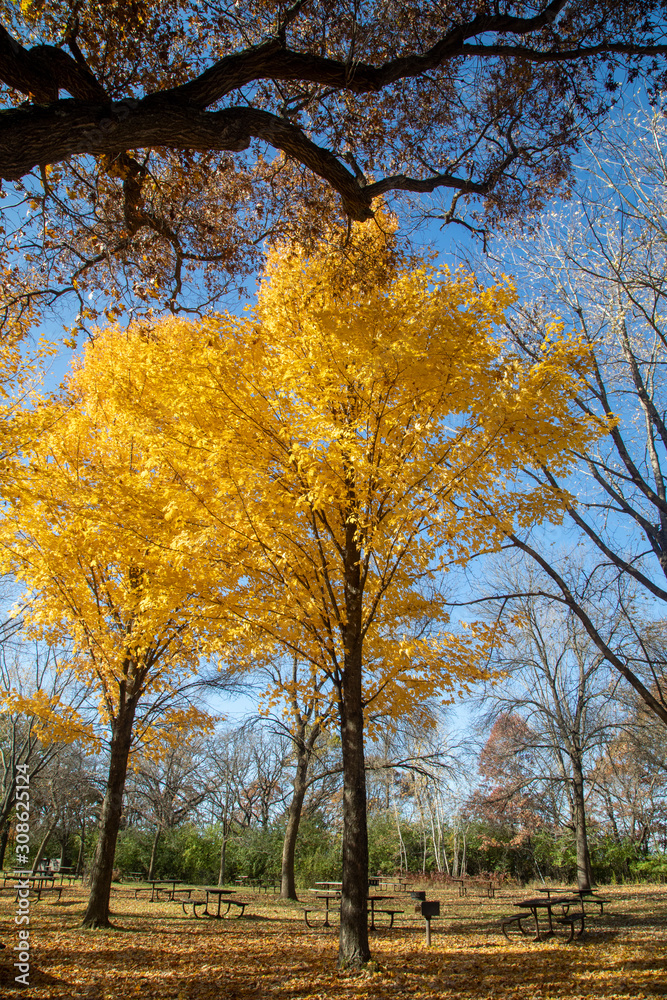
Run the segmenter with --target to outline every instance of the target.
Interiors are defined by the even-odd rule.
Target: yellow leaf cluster
[[[177,685],[197,668],[200,658],[214,650],[217,641],[201,623],[194,627],[193,600],[179,540],[180,524],[166,521],[162,512],[172,496],[169,474],[160,473],[151,459],[153,444],[148,445],[120,409],[114,409],[95,388],[79,386],[80,371],[73,372],[68,392],[59,400],[38,399],[35,394],[20,414],[21,436],[4,468],[5,503],[0,522],[0,565],[25,585],[21,611],[27,634],[56,644],[67,643],[73,650],[70,664],[76,675],[97,690],[102,722],[116,719],[121,706]],[[64,726],[82,732],[74,716],[67,716]],[[55,714],[47,717],[51,729],[57,724]]]
[[[197,619],[242,663],[288,650],[304,664],[304,692],[325,673],[334,700],[343,698],[352,660],[365,664],[363,699],[373,711],[395,716],[412,709],[433,691],[453,692],[481,673],[491,637],[481,629],[463,639],[450,631],[438,579],[448,563],[498,545],[505,529],[560,517],[565,497],[521,478],[520,469],[545,463],[566,470],[571,455],[607,429],[599,420],[581,418],[572,402],[589,359],[584,343],[554,326],[537,362],[529,365],[496,332],[516,292],[506,279],[485,289],[470,274],[437,269],[429,260],[403,260],[392,243],[359,226],[344,257],[323,245],[310,257],[297,247],[281,246],[270,256],[255,308],[244,318],[221,314],[195,323],[176,318],[100,333],[69,385],[78,405],[106,417],[94,424],[100,455],[112,443],[126,464],[104,470],[123,487],[107,495],[85,531],[113,535],[133,522],[137,540],[131,562],[143,572],[150,553],[168,554],[168,571],[159,559],[138,583],[108,582],[142,605],[174,607],[164,595],[171,586],[197,596]]]
[[[34,734],[43,743],[68,743],[77,742],[90,752],[98,752],[101,748],[100,740],[91,723],[84,721],[80,713],[65,703],[57,696],[49,696],[46,691],[40,689],[28,696],[15,691],[0,692],[0,704],[9,712],[28,715],[34,720]]]

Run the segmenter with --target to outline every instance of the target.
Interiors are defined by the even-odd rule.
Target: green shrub
[[[634,862],[632,865],[632,873],[634,877],[642,881],[651,882],[667,882],[667,854],[663,853],[659,853]]]

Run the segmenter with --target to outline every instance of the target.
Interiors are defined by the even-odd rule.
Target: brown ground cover
[[[375,1000],[404,997],[414,1000],[506,1000],[638,1000],[667,995],[667,887],[628,886],[604,888],[604,896],[612,900],[602,917],[594,916],[585,937],[567,945],[562,937],[541,943],[514,935],[510,944],[500,935],[500,918],[513,911],[512,902],[531,891],[505,888],[494,900],[472,895],[460,900],[451,888],[428,889],[428,898],[440,898],[443,917],[433,921],[433,944],[425,948],[423,920],[413,914],[400,918],[394,930],[384,928],[372,935],[371,945],[376,968],[360,973],[340,973],[336,968],[337,930],[305,928],[302,905],[282,902],[270,895],[243,892],[250,904],[243,919],[199,920],[184,916],[180,904],[133,899],[133,886],[117,886],[113,893],[114,930],[82,931],[78,926],[84,911],[85,890],[77,886],[64,891],[62,899],[31,904],[31,986],[20,989],[20,996],[42,1000],[138,998],[168,1000],[251,1000]],[[7,888],[0,893],[1,938],[8,947],[0,953],[0,997],[18,996],[10,950],[17,942],[14,897]]]

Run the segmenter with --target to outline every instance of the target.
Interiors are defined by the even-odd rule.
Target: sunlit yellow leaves
[[[13,451],[21,456],[5,467],[5,503],[0,529],[0,558],[3,569],[12,571],[25,588],[21,612],[27,634],[56,643],[66,643],[72,648],[71,669],[98,693],[101,722],[111,722],[128,699],[143,699],[178,684],[196,669],[201,656],[215,654],[219,637],[209,635],[206,626],[196,626],[192,595],[178,538],[183,529],[178,517],[167,521],[162,513],[171,506],[170,474],[160,474],[151,459],[156,429],[143,435],[92,381],[86,383],[86,370],[78,367],[72,376],[68,394],[59,401],[39,400],[33,392],[30,397],[31,407],[20,411],[21,436]],[[88,738],[75,716],[65,716],[62,725],[72,738]],[[54,731],[59,714],[33,710]],[[191,537],[187,555],[197,553]],[[185,721],[175,720],[174,732]]]
[[[317,694],[324,701],[340,690],[348,661],[363,650],[363,696],[369,716],[393,718],[415,710],[434,691],[449,699],[483,671],[493,634],[473,625],[466,634],[450,625],[441,583],[446,566],[498,545],[505,530],[560,517],[567,496],[521,478],[520,467],[546,462],[567,468],[570,451],[583,449],[606,426],[578,415],[572,401],[589,360],[585,346],[554,322],[537,361],[531,365],[515,355],[496,331],[516,293],[505,279],[486,289],[471,274],[436,269],[428,260],[404,260],[389,238],[358,226],[344,257],[323,243],[316,255],[285,245],[270,255],[255,309],[242,318],[221,314],[196,323],[174,318],[101,332],[69,379],[66,399],[39,410],[51,420],[16,476],[16,495],[22,498],[5,516],[6,562],[40,597],[31,604],[27,622],[37,633],[73,636],[82,663],[95,664],[111,712],[130,664],[153,664],[143,675],[146,692],[176,671],[193,669],[202,651],[221,652],[239,669],[286,651],[308,666],[297,683],[312,691],[324,675],[331,683]],[[150,660],[163,648],[162,666]]]
[[[136,740],[140,745],[142,759],[157,761],[163,760],[175,749],[187,741],[189,734],[211,734],[219,718],[193,704],[183,708],[169,708],[161,713],[158,719],[151,717],[147,725],[137,724]]]
[[[33,719],[35,735],[44,743],[69,743],[76,742],[89,752],[99,752],[101,745],[99,737],[90,723],[84,721],[79,712],[64,703],[56,696],[50,696],[41,688],[29,695],[24,695],[16,691],[0,692],[0,704],[10,712],[28,715]]]
[[[239,665],[286,650],[308,665],[305,687],[324,672],[336,688],[352,650],[362,644],[368,713],[397,717],[437,690],[448,698],[483,668],[491,637],[480,629],[462,638],[450,628],[439,581],[446,566],[499,543],[503,530],[561,516],[564,495],[520,480],[519,467],[551,460],[567,467],[569,449],[579,449],[606,428],[576,415],[572,400],[589,360],[584,345],[554,324],[537,362],[530,365],[513,354],[496,330],[516,293],[506,280],[484,289],[471,274],[438,270],[427,260],[403,260],[390,238],[357,226],[345,257],[324,244],[310,257],[300,247],[281,246],[270,256],[255,308],[244,319],[222,314],[194,324],[177,319],[101,333],[70,381],[72,400],[95,429],[96,447],[124,454],[124,466],[104,469],[122,485],[123,495],[113,486],[95,516],[133,525],[145,553],[169,551],[169,573],[152,569],[147,578],[197,594],[199,622],[225,642]]]

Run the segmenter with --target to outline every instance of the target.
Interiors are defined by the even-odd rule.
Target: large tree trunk
[[[587,837],[585,809],[583,772],[579,761],[573,760],[573,794],[577,871],[577,881],[579,890],[591,890],[592,872]]]
[[[309,755],[304,747],[299,747],[296,770],[293,785],[293,795],[289,810],[283,846],[281,870],[281,887],[280,898],[297,900],[294,866],[295,850],[303,803],[307,787],[307,775],[309,760]]]
[[[346,664],[344,684],[344,699],[340,708],[343,767],[343,811],[342,888],[338,966],[358,968],[370,960],[367,918],[368,868],[368,849],[366,785],[363,734],[363,717],[361,679],[361,658],[360,650],[357,655],[350,655]]]
[[[10,829],[10,821],[7,820],[2,827],[0,834],[0,869],[4,867],[4,861]]]
[[[82,923],[83,928],[109,927],[109,903],[116,845],[121,820],[123,796],[136,706],[136,698],[121,705],[118,716],[112,727],[111,754],[107,786],[102,808],[99,827],[99,835],[91,872],[91,888],[87,908]]]

